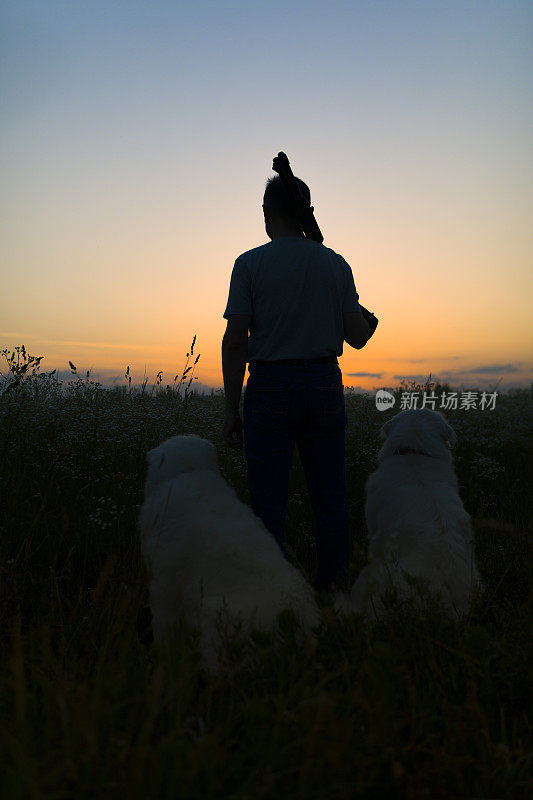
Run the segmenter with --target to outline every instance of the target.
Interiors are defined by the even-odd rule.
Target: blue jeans
[[[297,444],[315,517],[318,570],[315,589],[328,589],[332,582],[347,590],[350,541],[346,497],[345,456],[345,429],[347,424],[341,371],[337,363],[308,363],[252,362],[244,396],[243,421],[244,445],[247,464],[247,477],[252,509],[276,540],[285,555],[285,527],[289,477],[294,448]]]

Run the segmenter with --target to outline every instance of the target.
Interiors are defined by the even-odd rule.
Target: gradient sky
[[[508,1],[286,2],[160,2],[2,0],[0,112],[1,244],[0,349],[24,343],[33,355],[44,355],[42,369],[66,368],[68,359],[106,382],[131,367],[135,382],[162,369],[165,384],[179,371],[194,333],[201,356],[196,373],[203,385],[222,385],[220,348],[231,268],[238,254],[266,241],[260,201],[275,153],[285,150],[295,173],[310,185],[315,213],[326,243],[351,263],[360,300],[381,319],[377,334],[362,352],[346,347],[341,362],[345,385],[390,386],[403,376],[425,378],[430,373],[472,386],[528,384],[533,378],[532,259],[533,3]]]

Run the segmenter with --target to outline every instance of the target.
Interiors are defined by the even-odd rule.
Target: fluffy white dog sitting
[[[395,587],[401,596],[411,595],[410,585],[403,573],[420,579],[432,593],[441,594],[440,600],[449,611],[466,612],[469,607],[469,596],[480,581],[474,559],[473,540],[474,536],[471,520],[460,499],[450,449],[456,442],[455,432],[440,413],[427,409],[402,411],[384,424],[381,430],[384,443],[378,455],[379,467],[366,482],[366,518],[369,535],[369,562],[361,571],[348,598],[337,597],[337,608],[360,612],[368,616],[379,616],[383,609],[381,596],[388,587]],[[414,592],[415,602],[420,603],[420,597]]]
[[[207,668],[215,670],[220,642],[216,627],[220,611],[234,619],[240,618],[246,626],[273,630],[279,612],[290,607],[301,620],[307,634],[320,622],[312,588],[298,570],[286,560],[274,539],[250,508],[241,502],[219,473],[215,447],[208,441],[193,435],[173,437],[149,452],[144,504],[139,517],[143,554],[151,572],[150,597],[154,638],[156,643],[172,625],[179,622],[180,615],[200,630],[200,644]]]

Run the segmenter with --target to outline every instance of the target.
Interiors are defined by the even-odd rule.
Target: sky
[[[370,389],[433,376],[469,387],[529,385],[533,379],[533,197],[533,2],[401,0],[354,2],[196,0],[192,2],[0,0],[0,270],[0,349],[24,344],[31,354],[44,357],[41,369],[68,370],[68,361],[105,383],[123,382],[127,365],[135,383],[162,370],[165,385],[181,370],[195,334],[198,387],[222,386],[221,343],[231,270],[238,254],[267,242],[260,205],[277,151],[286,151],[295,174],[307,182],[325,243],[350,263],[361,302],[381,320],[375,335],[362,351],[345,346],[340,362],[345,385]]]

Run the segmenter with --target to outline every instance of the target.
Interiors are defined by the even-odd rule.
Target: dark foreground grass
[[[258,633],[247,640],[237,632],[227,646],[224,669],[212,680],[200,669],[195,631],[183,627],[163,648],[141,643],[137,615],[147,599],[147,577],[140,555],[136,521],[144,482],[146,450],[177,432],[196,432],[216,443],[222,472],[247,503],[244,453],[229,451],[222,444],[223,396],[193,397],[183,418],[181,398],[169,391],[153,396],[103,389],[88,381],[77,381],[65,395],[43,385],[35,392],[22,385],[0,398],[1,574],[1,680],[0,774],[2,797],[12,800],[35,798],[333,798],[525,798],[531,796],[531,550],[530,546],[532,423],[532,393],[526,390],[499,397],[495,411],[456,411],[447,415],[460,437],[455,458],[464,503],[476,522],[476,550],[485,589],[466,620],[451,622],[432,606],[422,615],[396,603],[382,623],[364,624],[359,617],[336,617],[327,596],[320,598],[324,617],[315,645],[301,640],[291,615],[282,616],[276,634]],[[348,396],[347,445],[348,496],[353,539],[352,580],[365,560],[364,481],[376,465],[379,426],[391,415],[376,412],[372,397]],[[290,556],[312,581],[316,567],[312,517],[300,463],[296,456],[291,477],[288,525]]]

